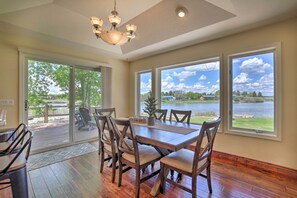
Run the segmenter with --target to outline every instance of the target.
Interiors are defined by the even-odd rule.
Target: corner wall
[[[131,62],[130,65],[130,111],[133,115],[135,111],[134,107],[135,99],[135,72],[181,63],[221,56],[221,54],[237,51],[240,52],[246,49],[280,42],[281,46],[282,92],[282,140],[281,142],[241,136],[222,133],[218,134],[214,147],[215,150],[231,154],[249,158],[295,169],[297,170],[297,129],[295,124],[297,116],[297,77],[297,18],[295,18],[279,23],[263,27],[211,41],[180,49],[150,57]],[[227,69],[227,65],[223,65],[223,70]],[[223,86],[227,86],[226,81]]]

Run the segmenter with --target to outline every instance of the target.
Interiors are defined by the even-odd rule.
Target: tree
[[[260,92],[258,92],[258,97],[263,97],[262,93]]]
[[[257,95],[255,91],[252,93],[252,97],[257,97]]]

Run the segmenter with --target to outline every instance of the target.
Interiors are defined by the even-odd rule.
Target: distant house
[[[204,95],[200,97],[200,100],[203,100],[201,101],[206,100],[215,100],[218,98],[216,96],[210,95]]]
[[[162,100],[166,100],[171,101],[175,100],[175,97],[173,96],[162,96]]]

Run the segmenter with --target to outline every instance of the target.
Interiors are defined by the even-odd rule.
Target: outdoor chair
[[[164,121],[165,122],[167,114],[167,111],[169,110],[165,109],[157,109],[154,115],[155,119]]]
[[[116,112],[115,108],[95,108],[95,112],[97,115],[108,116],[114,116],[112,117],[116,118]]]
[[[0,190],[4,189],[11,186],[12,190],[13,197],[17,198],[18,197],[27,198],[29,197],[28,188],[27,178],[26,163],[28,159],[31,147],[31,144],[33,136],[32,132],[28,130],[28,131],[24,132],[24,139],[20,139],[17,141],[17,145],[16,147],[20,145],[22,140],[24,140],[24,142],[21,147],[21,149],[17,151],[19,152],[13,154],[13,152],[9,153],[7,155],[0,157],[0,186],[5,186],[0,188]],[[7,181],[2,181],[5,180]]]
[[[181,110],[175,110],[171,109],[169,121],[171,121],[182,122],[180,123],[186,122],[188,125],[190,122],[191,115],[192,111],[191,110],[187,111]]]
[[[157,152],[155,148],[150,146],[138,144],[137,141],[137,137],[135,134],[135,132],[130,120],[126,119],[115,119],[109,116],[107,120],[115,135],[117,142],[118,149],[119,167],[119,173],[118,186],[121,186],[122,178],[122,174],[131,168],[133,168],[136,170],[136,179],[135,183],[136,189],[136,197],[139,198],[140,188],[140,184],[154,176],[160,172],[160,169],[154,172],[147,176],[140,178],[141,170],[145,168],[149,165],[158,161],[162,156]],[[127,132],[129,129],[129,137],[132,141],[132,145],[127,142],[127,137],[128,133]],[[127,165],[130,168],[123,170],[123,164]]]
[[[204,122],[201,128],[196,145],[194,152],[187,149],[182,149],[178,151],[171,153],[160,160],[161,170],[161,192],[165,192],[166,181],[188,192],[192,193],[193,198],[197,196],[197,176],[199,175],[207,179],[208,186],[210,194],[212,192],[211,179],[211,158],[213,149],[213,145],[216,135],[218,129],[222,118],[218,118],[216,121],[210,122]],[[192,188],[190,189],[183,186],[177,183],[172,180],[167,178],[168,170],[174,170],[178,172],[191,177],[192,179]],[[206,175],[200,173],[206,169]],[[202,141],[205,137],[206,141]],[[203,142],[207,142],[203,145],[202,144]]]
[[[93,126],[97,124],[95,122],[92,118],[92,114],[91,116],[89,109],[82,107],[80,108],[79,109],[79,114],[76,115],[78,124],[78,129],[80,130],[82,128],[87,126],[89,128],[87,129],[92,129]]]

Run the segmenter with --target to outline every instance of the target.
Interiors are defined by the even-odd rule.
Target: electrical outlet
[[[13,106],[14,104],[14,100],[12,99],[0,99],[0,106]]]

